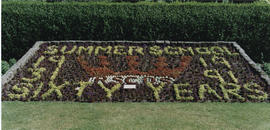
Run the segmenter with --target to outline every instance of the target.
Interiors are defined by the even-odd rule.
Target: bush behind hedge
[[[185,41],[236,41],[241,45],[252,59],[258,62],[262,60],[270,62],[270,6],[259,4],[240,4],[236,5],[230,4],[219,4],[209,3],[205,4],[197,3],[177,3],[169,4],[147,3],[138,3],[134,4],[130,3],[65,3],[19,2],[3,2],[2,11],[2,50],[4,59],[8,59],[12,57],[19,58],[24,55],[29,48],[37,41],[44,40],[136,40],[162,40]]]

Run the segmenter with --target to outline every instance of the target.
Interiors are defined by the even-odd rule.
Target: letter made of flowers
[[[107,93],[106,97],[110,99],[112,98],[112,94],[121,87],[121,84],[119,83],[116,84],[110,89],[106,87],[105,86],[102,82],[98,82],[98,85]]]
[[[64,64],[65,58],[65,56],[61,55],[63,56],[53,56],[49,58],[49,61],[57,63],[57,66],[55,70],[50,78],[49,84],[48,84],[50,88],[49,90],[42,95],[42,99],[44,100],[45,99],[53,93],[51,92],[55,92],[57,94],[57,98],[62,98],[63,94],[62,96],[61,90],[63,87],[70,84],[68,81],[66,81],[62,84],[60,85],[56,85],[54,81],[58,75],[59,73],[60,67],[61,69],[63,62]]]
[[[191,94],[194,92],[191,90],[185,89],[187,88],[191,85],[187,83],[184,84],[176,84],[172,85],[174,86],[174,88],[176,95],[176,99],[179,100],[193,100],[194,98],[194,97],[190,95]],[[186,95],[184,94],[188,94],[191,96],[186,96],[188,97],[184,96],[180,96],[182,95]]]
[[[146,85],[152,89],[154,93],[154,96],[157,102],[158,101],[160,100],[159,94],[162,90],[165,85],[165,82],[161,82],[156,88],[151,82],[146,82]]]
[[[83,92],[86,87],[91,85],[94,83],[92,82],[88,82],[80,81],[79,84],[80,86],[76,95],[80,98],[81,98]]]
[[[251,99],[256,100],[262,101],[267,100],[268,96],[269,95],[265,92],[259,89],[262,89],[262,87],[256,83],[250,82],[251,83],[246,83],[243,87],[250,92],[250,93],[246,96]]]

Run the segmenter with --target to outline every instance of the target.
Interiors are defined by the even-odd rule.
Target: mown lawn
[[[89,129],[93,130],[100,129],[148,129],[146,130],[155,129],[206,129],[204,130],[213,129],[242,129],[259,130],[270,129],[270,103],[88,103],[66,102],[2,102],[2,129],[5,130],[24,129],[28,130],[33,129],[46,129],[50,130],[57,129],[69,129],[84,130]]]

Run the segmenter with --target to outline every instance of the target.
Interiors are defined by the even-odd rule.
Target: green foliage
[[[1,64],[1,69],[2,75],[6,73],[6,72],[10,67],[9,63],[6,61],[2,61]]]
[[[33,2],[3,2],[2,7],[2,35],[3,45],[2,43],[3,58],[8,59],[12,57],[19,58],[26,53],[27,50],[32,47],[36,41],[47,40],[121,40],[157,40],[188,41],[235,41],[240,44],[256,63],[262,60],[270,62],[270,12],[270,6],[265,4],[236,4],[194,3],[170,3],[172,4],[160,3],[107,3],[101,2],[97,3],[93,2],[87,3],[63,2],[55,3]]]
[[[17,62],[16,59],[13,58],[9,60],[9,62],[3,60],[1,63],[1,69],[2,75],[6,73],[11,66],[12,66]]]
[[[9,62],[10,66],[14,65],[17,61],[15,60],[17,59],[13,58],[9,60]]]
[[[154,2],[195,2],[193,1],[200,2],[222,2],[227,3],[225,2],[229,3],[227,2],[236,3],[251,3],[256,1],[260,1],[258,0],[1,0],[4,1],[29,1],[46,2],[133,2],[146,1],[151,2],[149,1]]]
[[[264,63],[263,66],[264,71],[270,76],[270,63]]]

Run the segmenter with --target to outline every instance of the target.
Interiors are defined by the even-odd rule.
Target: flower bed
[[[189,42],[185,43],[181,42],[126,42],[45,42],[39,45],[39,49],[35,53],[27,62],[24,66],[14,72],[14,76],[6,81],[2,88],[2,100],[14,100],[29,101],[46,100],[69,101],[94,102],[111,101],[173,101],[186,102],[209,101],[242,102],[250,101],[253,102],[269,101],[270,85],[267,83],[269,79],[261,75],[256,68],[252,67],[252,61],[247,61],[247,57],[244,58],[241,50],[236,43],[196,43]]]

